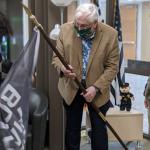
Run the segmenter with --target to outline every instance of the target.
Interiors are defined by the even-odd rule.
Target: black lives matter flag
[[[2,85],[0,89],[0,150],[24,150],[25,148],[26,136],[28,120],[28,112],[29,104],[28,99],[29,95],[29,91],[31,87],[31,77],[35,67],[38,55],[39,44],[40,40],[40,36],[39,32],[35,29],[33,33],[32,37],[27,43],[16,60],[7,76]]]

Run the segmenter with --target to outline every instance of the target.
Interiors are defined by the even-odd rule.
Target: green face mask
[[[91,30],[90,26],[89,28],[79,30],[76,26],[75,28],[77,32],[80,36],[81,38],[86,39],[90,39],[94,38],[95,32]]]

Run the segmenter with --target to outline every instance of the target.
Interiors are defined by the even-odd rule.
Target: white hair
[[[75,20],[77,20],[82,17],[87,21],[87,22],[92,23],[96,21],[98,21],[99,17],[98,9],[97,6],[91,3],[86,3],[79,5],[76,10],[75,13]]]

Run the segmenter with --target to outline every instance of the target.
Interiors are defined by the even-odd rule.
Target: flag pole
[[[23,7],[28,15],[30,19],[37,27],[42,35],[49,45],[53,51],[57,56],[60,60],[61,62],[66,68],[67,69],[71,71],[72,71],[69,66],[69,65],[61,55],[59,52],[54,46],[51,42],[49,37],[47,35],[42,26],[37,20],[35,16],[31,13],[31,11],[26,5],[22,4]],[[125,144],[120,137],[116,132],[114,129],[106,119],[104,115],[101,112],[97,106],[92,102],[90,104],[95,111],[99,116],[105,123],[106,125],[114,135],[125,150],[128,150],[127,146]],[[86,89],[84,87],[80,82],[76,76],[75,81],[76,83],[79,87],[83,93],[86,93]]]

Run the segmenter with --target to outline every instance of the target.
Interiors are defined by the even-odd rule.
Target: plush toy
[[[132,104],[132,100],[134,100],[134,96],[131,92],[130,94],[130,88],[129,83],[123,83],[121,87],[120,88],[120,92],[121,90],[120,94],[121,98],[120,110],[123,111],[126,109],[128,111],[132,110],[131,109]]]

